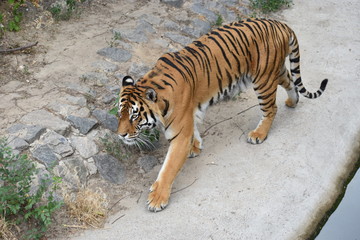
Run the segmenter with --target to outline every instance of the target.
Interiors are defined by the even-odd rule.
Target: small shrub
[[[280,9],[281,7],[285,6],[289,7],[292,2],[292,0],[250,0],[250,3],[252,8],[261,10],[263,13],[267,13],[276,11]]]
[[[7,147],[7,143],[5,139],[0,139],[0,202],[2,203],[0,206],[0,216],[5,219],[13,219],[17,223],[34,221],[36,223],[32,226],[32,230],[26,234],[26,237],[30,239],[39,239],[46,231],[48,227],[52,222],[51,216],[54,211],[61,207],[62,203],[54,199],[54,193],[62,179],[55,176],[46,176],[41,180],[37,191],[33,194],[30,193],[31,184],[34,177],[38,172],[33,162],[28,159],[26,155],[14,155],[9,147]]]

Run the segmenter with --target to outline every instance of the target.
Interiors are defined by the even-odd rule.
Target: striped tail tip
[[[319,90],[316,90],[318,91],[312,93],[307,91],[305,88],[306,87],[302,87],[299,91],[301,94],[307,98],[314,99],[320,97],[326,88],[328,81],[328,79],[324,79],[321,83]]]
[[[328,81],[328,79],[324,79],[321,83],[320,88],[320,90],[324,91],[326,88]]]

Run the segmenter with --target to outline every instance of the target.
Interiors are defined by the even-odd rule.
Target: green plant
[[[128,156],[125,152],[123,144],[121,140],[117,138],[117,139],[107,134],[106,134],[104,138],[100,138],[101,141],[104,147],[106,152],[116,158],[120,160],[124,158],[127,158]]]
[[[34,194],[30,193],[31,184],[34,177],[38,172],[33,162],[28,159],[26,155],[17,155],[13,154],[11,148],[8,147],[6,139],[0,138],[0,194],[0,216],[6,219],[15,219],[16,223],[25,222],[29,222],[33,221],[35,223],[31,231],[26,234],[26,237],[30,239],[39,239],[46,231],[51,222],[51,216],[54,211],[61,207],[62,203],[54,199],[54,193],[61,181],[61,178],[57,177],[52,174],[52,176],[46,175],[41,179],[38,188]]]
[[[20,29],[20,23],[22,19],[22,13],[19,9],[21,5],[26,1],[23,0],[7,0],[7,2],[10,8],[11,13],[8,21],[6,22],[8,23],[4,23],[4,14],[0,13],[0,28],[5,28],[5,25],[7,25],[7,30],[12,31],[19,31]]]
[[[250,0],[250,4],[252,8],[261,10],[263,13],[267,13],[276,11],[280,9],[281,7],[285,6],[289,7],[292,2],[292,0]]]
[[[50,13],[51,13],[55,20],[59,21],[60,20],[68,20],[72,17],[74,13],[78,13],[78,2],[80,1],[74,0],[66,0],[66,8],[64,9],[59,5],[53,6],[53,7],[49,9]],[[81,0],[80,3],[82,3],[86,1],[87,0]]]
[[[108,112],[113,115],[118,116],[118,112],[119,110],[118,105],[120,97],[119,95],[115,100],[113,104],[114,107]]]
[[[217,19],[215,23],[215,26],[222,26],[223,22],[224,21],[222,16],[219,14],[217,14]]]

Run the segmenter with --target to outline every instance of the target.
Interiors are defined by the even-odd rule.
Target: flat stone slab
[[[98,153],[99,150],[98,147],[95,142],[91,139],[87,137],[78,137],[74,136],[70,138],[72,144],[83,158],[87,159]]]
[[[49,145],[45,144],[43,145],[38,145],[31,150],[32,156],[37,160],[43,164],[47,167],[54,167],[57,163],[59,159],[57,155],[55,154],[53,150]]]
[[[77,116],[70,115],[67,119],[67,120],[71,122],[71,123],[75,128],[79,129],[80,133],[85,134],[86,134],[94,127],[95,127],[98,122],[94,119],[77,117]]]
[[[7,131],[10,134],[15,135],[20,138],[24,139],[27,143],[31,144],[32,143],[36,140],[45,132],[46,128],[41,126],[34,125],[16,124],[8,128]]]
[[[62,135],[66,135],[69,132],[70,128],[70,123],[63,120],[49,112],[43,109],[39,110],[37,110],[29,113],[24,116],[20,119],[20,122],[27,124],[33,125],[37,125],[45,127],[53,130],[58,133]]]
[[[110,130],[115,132],[117,130],[118,126],[118,121],[117,117],[109,113],[108,111],[99,109],[95,109],[92,114],[100,123],[102,125],[106,128],[110,129]]]
[[[127,62],[132,56],[132,54],[127,50],[112,47],[109,47],[101,49],[97,53],[100,55],[110,59],[117,62]]]
[[[101,154],[93,156],[93,158],[100,174],[103,178],[113,183],[120,184],[124,183],[126,180],[126,173],[125,168],[121,162],[117,159],[107,154]]]

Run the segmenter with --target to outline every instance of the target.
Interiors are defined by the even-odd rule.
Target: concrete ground
[[[296,109],[290,109],[283,106],[286,95],[285,90],[279,89],[278,96],[278,113],[268,139],[261,145],[251,145],[246,143],[245,134],[256,126],[260,117],[260,109],[254,108],[229,120],[214,126],[204,138],[205,148],[199,157],[188,160],[174,183],[174,191],[190,186],[172,195],[169,206],[164,211],[155,214],[145,209],[146,194],[132,196],[123,199],[120,204],[127,208],[110,217],[104,229],[86,231],[71,239],[215,239],[306,239],[324,213],[332,204],[341,189],[341,184],[355,160],[353,151],[359,147],[360,109],[359,79],[360,61],[360,13],[360,2],[356,0],[343,0],[303,1],[295,0],[293,7],[280,13],[280,18],[291,26],[297,34],[301,50],[301,65],[303,81],[308,90],[317,90],[322,79],[329,78],[329,84],[323,96],[315,100],[306,99],[302,97]],[[248,101],[232,101],[217,105],[209,110],[206,120],[211,118],[214,124],[257,103],[255,97],[249,89]],[[150,172],[151,176],[155,179],[159,167]],[[150,186],[144,186],[145,192]]]

